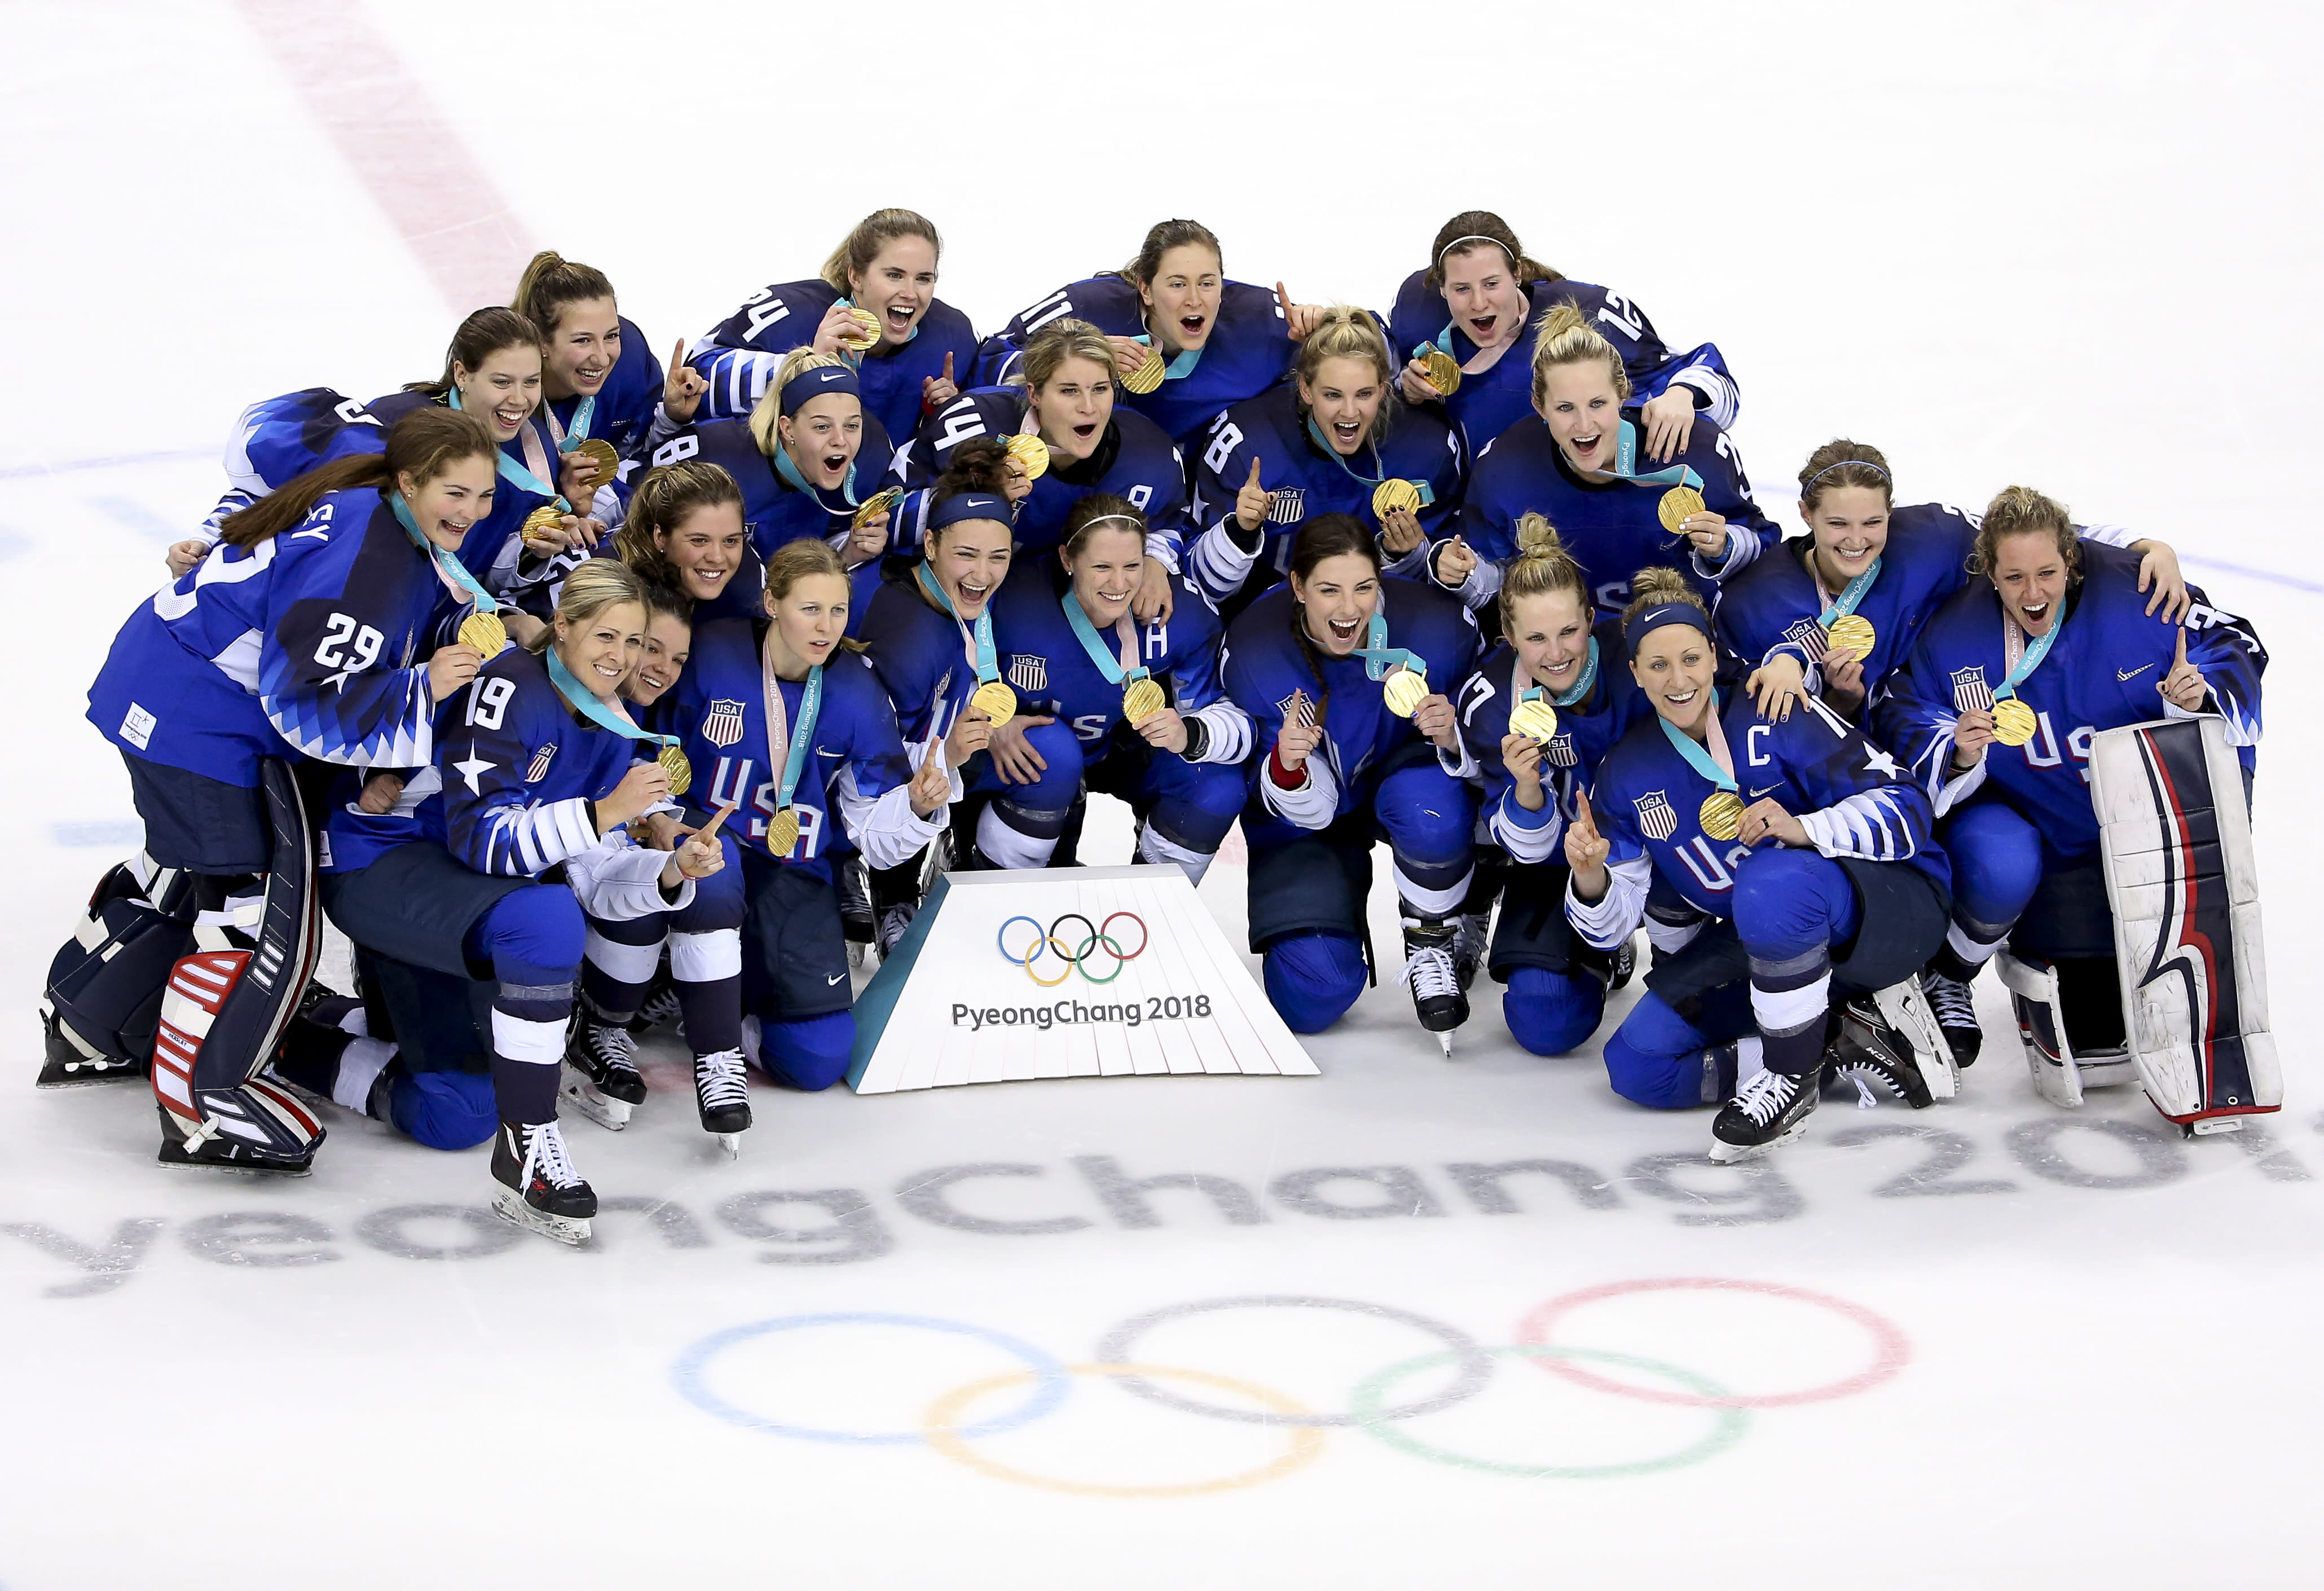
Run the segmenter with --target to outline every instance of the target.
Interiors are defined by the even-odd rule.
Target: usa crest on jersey
[[[1995,698],[1986,679],[1983,665],[1974,665],[1950,673],[1956,712],[1992,711],[1996,704]]]
[[[1572,734],[1560,732],[1548,742],[1545,754],[1547,760],[1553,765],[1564,768],[1578,767],[1578,757],[1573,747]]]
[[[1656,841],[1665,841],[1671,838],[1676,827],[1676,816],[1664,792],[1655,791],[1636,798],[1635,805],[1642,831],[1647,837]]]
[[[1286,724],[1296,722],[1312,725],[1314,721],[1314,706],[1313,698],[1305,697],[1304,694],[1296,690],[1293,694],[1286,696],[1276,704],[1279,716]]]
[[[1812,662],[1821,662],[1829,648],[1829,631],[1814,618],[1801,618],[1786,628],[1784,632],[1784,639],[1803,648]]]
[[[551,741],[544,744],[536,750],[527,768],[525,782],[529,784],[537,783],[545,777],[558,748],[557,742]]]
[[[1019,692],[1030,695],[1046,694],[1047,682],[1046,657],[1019,655],[1012,659],[1008,676],[1010,682]]]
[[[710,703],[701,725],[702,734],[710,743],[723,749],[737,742],[744,734],[744,704],[738,700],[718,699]]]
[[[1296,523],[1304,518],[1304,489],[1294,487],[1277,492],[1273,495],[1273,501],[1268,517],[1270,521],[1284,524]]]

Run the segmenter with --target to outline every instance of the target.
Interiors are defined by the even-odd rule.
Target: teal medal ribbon
[[[930,576],[925,561],[915,569],[916,576],[924,592],[972,639],[976,676],[980,684],[999,679],[1000,674],[992,636],[990,603],[975,622],[973,630],[960,619],[953,602],[939,584]]]
[[[559,453],[569,453],[588,438],[593,422],[597,396],[593,394],[583,397],[576,409],[573,423],[569,430],[559,426],[551,406],[545,400],[541,406]]]
[[[392,489],[382,492],[397,520],[413,543],[429,556],[440,579],[473,602],[476,612],[493,613],[501,604],[456,558],[425,537],[400,492]]]
[[[1441,352],[1458,364],[1463,363],[1452,345],[1456,323],[1449,321],[1434,338],[1424,341],[1415,347],[1412,357],[1416,360],[1432,351]]]
[[[1195,369],[1202,356],[1203,349],[1183,350],[1165,365],[1164,380],[1182,380]],[[1131,340],[1150,347],[1154,346],[1154,338],[1150,333],[1136,336]]]
[[[1862,574],[1851,580],[1844,590],[1819,617],[1818,623],[1829,630],[1836,619],[1854,613],[1877,577],[1883,564],[1883,558],[1877,556],[1869,567]]]
[[[509,455],[504,446],[496,450],[498,474],[533,494],[549,499],[562,513],[570,513],[575,510],[556,487],[542,480],[538,474]],[[463,409],[458,391],[456,386],[447,389],[448,406],[456,411]],[[519,437],[532,441],[532,433],[528,429],[521,429]],[[530,428],[530,417],[525,424]]]
[[[1642,474],[1636,470],[1637,448],[1637,430],[1632,421],[1619,420],[1614,475],[1641,485],[1683,485],[1701,491],[1704,484],[1703,479],[1690,467],[1681,464]]]
[[[1367,677],[1374,681],[1381,680],[1392,668],[1401,666],[1425,676],[1425,662],[1419,655],[1408,649],[1386,646],[1387,628],[1384,615],[1376,610],[1369,621],[1367,635],[1368,647],[1357,648],[1355,655],[1364,658]]]
[[[1731,774],[1721,768],[1710,751],[1658,713],[1656,721],[1665,737],[1696,772],[1721,791],[1732,793],[1738,791],[1738,785]],[[1710,708],[1712,726],[1716,726],[1721,706],[1714,689]]]
[[[822,491],[807,482],[788,452],[778,438],[776,448],[771,456],[778,474],[795,489],[807,493],[823,501]],[[860,506],[855,492],[856,468],[854,462],[851,461],[838,492],[850,510]]]
[[[2015,696],[2018,686],[2037,669],[2062,630],[2066,617],[2062,605],[2049,630],[2025,643],[2022,656],[2010,668],[2003,684],[1993,692],[1997,702]],[[2005,644],[2014,643],[2024,632],[2014,621],[2006,618]]]
[[[807,754],[818,720],[823,685],[823,665],[811,666],[804,686],[797,725],[787,729],[780,689],[781,680],[770,666],[766,670],[766,711],[770,754],[779,756],[781,770],[775,805],[778,812],[790,808],[807,763]],[[774,750],[788,736],[788,745],[779,753]]]
[[[1586,661],[1576,684],[1565,693],[1551,694],[1545,687],[1535,685],[1524,690],[1519,696],[1520,702],[1540,701],[1545,697],[1559,709],[1568,708],[1586,699],[1593,685],[1599,672],[1600,658],[1598,639],[1593,635],[1590,638]]]
[[[1148,677],[1151,671],[1129,661],[1134,655],[1135,640],[1124,638],[1121,643],[1125,656],[1119,663],[1109,655],[1093,624],[1078,602],[1076,594],[1068,588],[1062,599],[1062,607],[1075,635],[1086,654],[1110,684],[1120,685]]]
[[[549,676],[561,695],[574,710],[598,725],[630,740],[653,742],[659,746],[675,746],[678,738],[644,730],[591,693],[561,661],[552,646],[542,653]]]
[[[1306,432],[1318,449],[1351,476],[1363,484],[1376,488],[1389,477],[1379,464],[1376,445],[1372,447],[1373,462],[1384,470],[1380,477],[1367,476],[1353,469],[1332,445],[1311,414],[1305,420]],[[1432,485],[1426,482],[1410,482],[1418,491],[1422,507],[1432,506],[1435,500]]]

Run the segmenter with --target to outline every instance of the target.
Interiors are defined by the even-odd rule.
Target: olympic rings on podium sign
[[[1406,1456],[1469,1470],[1520,1478],[1591,1480],[1657,1474],[1706,1461],[1733,1448],[1748,1431],[1751,1412],[1827,1401],[1864,1392],[1892,1377],[1911,1359],[1910,1344],[1895,1325],[1865,1307],[1805,1288],[1730,1278],[1678,1277],[1618,1282],[1564,1293],[1537,1305],[1518,1322],[1516,1343],[1486,1347],[1458,1328],[1415,1311],[1355,1300],[1291,1294],[1262,1294],[1194,1301],[1145,1311],[1106,1330],[1092,1362],[1068,1363],[1001,1331],[939,1317],[872,1312],[817,1313],[758,1321],[717,1332],[684,1349],[671,1369],[676,1389],[696,1406],[729,1423],[788,1439],[856,1446],[924,1446],[994,1479],[1069,1494],[1117,1498],[1185,1497],[1242,1489],[1282,1477],[1317,1460],[1332,1427],[1353,1428]],[[743,1343],[812,1328],[898,1327],[980,1341],[1019,1361],[1020,1367],[982,1376],[935,1396],[914,1430],[845,1430],[798,1424],[751,1412],[708,1388],[708,1371],[720,1355]],[[1865,1329],[1876,1346],[1874,1364],[1851,1376],[1797,1392],[1744,1395],[1684,1366],[1609,1349],[1548,1341],[1551,1329],[1589,1303],[1626,1296],[1707,1291],[1754,1294],[1827,1311]],[[1213,1421],[1275,1428],[1286,1433],[1286,1449],[1267,1462],[1213,1479],[1127,1484],[1062,1477],[1010,1465],[972,1446],[1028,1427],[1065,1407],[1075,1378],[1102,1378],[1149,1403]],[[1499,1359],[1523,1358],[1582,1387],[1623,1398],[1702,1410],[1713,1415],[1710,1430],[1689,1446],[1656,1457],[1600,1464],[1545,1464],[1482,1457],[1445,1448],[1405,1429],[1408,1422],[1461,1405],[1489,1389]],[[1185,1318],[1231,1311],[1283,1310],[1348,1313],[1412,1329],[1443,1346],[1375,1371],[1353,1386],[1345,1412],[1314,1411],[1290,1393],[1223,1373],[1131,1359],[1131,1347],[1160,1326]],[[1641,1372],[1672,1384],[1667,1389],[1643,1386],[1584,1370],[1582,1360]],[[1018,1388],[1026,1388],[1022,1402],[980,1421],[962,1422],[982,1402]],[[1404,1402],[1391,1401],[1401,1386],[1425,1375],[1450,1371],[1450,1380]],[[1166,1380],[1230,1394],[1245,1408],[1163,1388]],[[1081,947],[1086,955],[1111,921]]]
[[[1088,983],[1107,984],[1120,977],[1125,964],[1143,954],[1150,942],[1150,933],[1141,917],[1129,911],[1115,911],[1100,926],[1077,911],[1059,915],[1044,932],[1038,920],[1020,914],[1003,920],[996,933],[996,947],[1006,961],[1022,967],[1032,981],[1043,988],[1056,988],[1078,970]],[[1138,924],[1140,933],[1137,949],[1126,952],[1109,932],[1114,923],[1125,918]],[[1035,929],[1036,934],[1021,952],[1010,950],[1007,931],[1019,922]],[[1089,934],[1076,949],[1070,949],[1058,937],[1058,930],[1068,921],[1080,923]],[[1102,944],[1113,960],[1113,970],[1101,978],[1089,971],[1089,961]],[[1045,978],[1033,969],[1046,956],[1053,956],[1065,965],[1055,978]]]

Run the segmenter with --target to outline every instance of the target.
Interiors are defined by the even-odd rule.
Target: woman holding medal
[[[857,849],[875,871],[907,863],[943,831],[954,785],[942,760],[927,755],[914,771],[881,679],[845,636],[852,588],[836,554],[818,541],[801,539],[779,547],[768,562],[764,619],[716,621],[696,630],[689,667],[657,722],[676,731],[695,773],[691,809],[740,809],[728,838],[740,845],[744,907],[737,930],[723,930],[692,947],[673,939],[671,966],[683,1002],[691,980],[705,993],[711,973],[740,980],[740,1039],[768,1074],[799,1090],[825,1090],[845,1073],[853,1040],[849,965],[835,880],[835,862]],[[711,1041],[696,1031],[696,1005],[684,1006],[687,1038],[699,1053]],[[704,1103],[705,1127],[722,1129]]]
[[[1011,384],[1031,338],[1050,322],[1068,317],[1092,325],[1112,342],[1127,404],[1157,423],[1181,448],[1197,447],[1204,432],[1224,409],[1280,383],[1291,367],[1296,340],[1305,335],[1322,312],[1314,306],[1291,304],[1279,282],[1274,291],[1223,278],[1221,246],[1210,229],[1192,220],[1172,219],[1150,227],[1137,255],[1120,270],[1068,284],[1019,314],[980,349],[976,375],[982,385]]]
[[[2169,622],[2142,590],[2146,569],[2132,553],[2077,537],[2062,506],[2030,488],[2009,487],[1989,504],[1978,529],[1970,582],[1926,621],[1875,709],[1875,730],[1933,799],[1955,877],[1951,924],[1932,970],[1961,992],[2005,940],[2022,959],[2055,967],[2069,1037],[2078,1054],[2122,1045],[2122,1007],[2087,767],[2091,737],[2099,731],[2163,718],[2219,715],[2249,774],[2261,731],[2260,689],[2265,653],[2246,621],[2215,609],[2196,587],[2183,625]]]
[[[1442,754],[1447,770],[1482,784],[1485,826],[1511,861],[1486,967],[1505,987],[1502,1013],[1511,1034],[1528,1052],[1545,1056],[1567,1053],[1598,1030],[1609,987],[1627,961],[1628,939],[1610,954],[1574,935],[1563,910],[1569,875],[1560,841],[1602,758],[1632,724],[1653,712],[1631,673],[1619,621],[1597,620],[1587,580],[1545,520],[1528,514],[1517,527],[1518,555],[1510,565],[1498,597],[1502,640],[1452,693],[1461,728],[1461,755]],[[1481,944],[1487,923],[1463,918],[1463,934]]]
[[[432,756],[435,706],[469,682],[483,659],[465,642],[422,653],[465,536],[491,509],[495,444],[475,418],[429,410],[405,417],[389,432],[384,453],[347,457],[297,479],[226,521],[220,549],[131,616],[89,693],[88,718],[123,753],[146,837],[143,853],[101,882],[82,930],[50,970],[46,1082],[132,1075],[150,1047],[165,1162],[304,1174],[323,1129],[296,1099],[257,1077],[301,991],[317,950],[308,811],[321,791],[308,769],[294,788],[290,767],[301,759],[362,768],[416,766]],[[162,993],[176,964],[211,995],[205,1016]],[[256,955],[277,974],[261,983],[244,976]]]
[[[1458,536],[1432,548],[1429,567],[1438,584],[1459,592],[1472,609],[1482,609],[1498,588],[1501,565],[1515,554],[1514,528],[1524,513],[1539,511],[1558,527],[1567,549],[1590,575],[1600,615],[1617,616],[1629,601],[1631,571],[1664,561],[1685,543],[1694,558],[1693,588],[1701,592],[1738,574],[1776,540],[1776,529],[1752,501],[1738,457],[1724,431],[1705,418],[1693,425],[1674,462],[1662,468],[1641,468],[1641,446],[1648,424],[1620,355],[1570,301],[1559,301],[1541,318],[1531,361],[1533,402],[1540,423],[1522,420],[1502,434],[1479,460],[1466,496]]]
[[[1423,584],[1384,576],[1372,532],[1354,517],[1336,513],[1308,520],[1296,533],[1286,584],[1262,596],[1230,625],[1224,669],[1228,694],[1253,721],[1256,750],[1241,823],[1250,849],[1250,933],[1270,1000],[1296,1033],[1322,1032],[1347,1011],[1365,987],[1368,937],[1365,913],[1374,842],[1388,839],[1399,897],[1407,985],[1424,1029],[1438,1035],[1446,1053],[1469,1008],[1453,969],[1454,919],[1473,874],[1474,794],[1440,763],[1439,753],[1458,749],[1458,725],[1443,688],[1462,678],[1476,655],[1476,627],[1463,608]]]
[[[1345,513],[1375,527],[1389,571],[1417,575],[1424,540],[1449,529],[1458,510],[1468,473],[1467,453],[1451,426],[1429,410],[1410,408],[1393,395],[1393,366],[1387,340],[1371,315],[1360,309],[1339,305],[1323,311],[1298,347],[1294,381],[1232,406],[1212,428],[1195,471],[1195,495],[1204,520],[1187,562],[1194,584],[1233,611],[1281,579],[1289,561],[1296,529],[1306,517]]]
[[[1655,567],[1637,574],[1636,597],[1622,621],[1633,675],[1654,713],[1632,726],[1607,755],[1565,832],[1568,917],[1585,941],[1610,952],[1645,923],[1657,950],[1645,997],[1604,1046],[1610,1082],[1623,1098],[1664,1109],[1728,1099],[1713,1124],[1711,1158],[1723,1162],[1751,1157],[1799,1133],[1819,1098],[1834,997],[1846,998],[1833,1065],[1877,1080],[1917,1107],[1931,1102],[1931,1086],[1871,996],[1913,977],[1941,941],[1949,898],[1947,858],[1932,841],[1930,803],[1887,755],[1820,704],[1771,724],[1740,692],[1722,704],[1713,683],[1719,658],[1709,613],[1677,571]]]
[[[1218,673],[1222,625],[1211,604],[1181,585],[1168,616],[1140,625],[1131,609],[1143,578],[1148,528],[1136,508],[1123,498],[1093,492],[1073,504],[1057,554],[1021,564],[992,601],[993,633],[1002,677],[1025,687],[1017,715],[993,731],[989,756],[970,785],[971,800],[983,800],[975,820],[975,858],[984,867],[1048,867],[1064,834],[1074,830],[1084,787],[1120,797],[1138,815],[1137,860],[1178,865],[1197,885],[1244,803],[1250,717],[1224,697]]]
[[[1715,345],[1675,354],[1663,342],[1641,308],[1603,287],[1574,281],[1526,256],[1511,228],[1493,212],[1465,212],[1444,224],[1432,244],[1432,264],[1405,279],[1389,318],[1394,346],[1408,356],[1399,373],[1399,390],[1409,403],[1435,405],[1462,432],[1472,455],[1533,411],[1530,373],[1523,358],[1510,358],[1536,318],[1556,301],[1569,302],[1613,345],[1641,402],[1645,455],[1665,464],[1685,448],[1698,411],[1722,429],[1732,428],[1738,412],[1738,395]]]
[[[858,372],[866,410],[890,436],[909,437],[925,416],[954,400],[977,355],[977,340],[966,315],[935,297],[941,241],[934,224],[911,210],[878,210],[857,225],[825,262],[820,279],[770,285],[757,291],[694,345],[689,360],[709,384],[705,397],[709,418],[746,416],[757,407],[787,354],[802,347],[844,361]]]

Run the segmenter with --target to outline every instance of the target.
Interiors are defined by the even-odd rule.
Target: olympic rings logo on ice
[[[996,1480],[1069,1494],[1120,1498],[1184,1497],[1242,1489],[1283,1477],[1318,1460],[1332,1430],[1354,1430],[1407,1457],[1478,1472],[1533,1479],[1599,1479],[1660,1473],[1710,1460],[1741,1440],[1754,1412],[1826,1402],[1863,1393],[1892,1378],[1911,1360],[1911,1347],[1900,1329],[1869,1309],[1828,1294],[1779,1283],[1717,1277],[1674,1277],[1618,1282],[1567,1292],[1538,1304],[1519,1320],[1508,1343],[1486,1346],[1455,1326],[1414,1311],[1356,1300],[1305,1295],[1250,1295],[1196,1300],[1145,1311],[1106,1330],[1088,1360],[1068,1362],[1020,1338],[970,1322],[910,1313],[844,1312],[787,1316],[733,1327],[705,1338],[681,1352],[670,1373],[677,1390],[700,1409],[734,1425],[791,1440],[862,1447],[921,1447]],[[812,1329],[864,1328],[911,1330],[973,1342],[1018,1360],[1019,1366],[959,1384],[933,1397],[912,1429],[852,1430],[788,1422],[747,1410],[710,1386],[713,1366],[732,1349]],[[1872,1357],[1862,1368],[1818,1385],[1780,1393],[1740,1393],[1694,1370],[1645,1356],[1552,1339],[1577,1311],[1612,1299],[1686,1292],[1753,1295],[1810,1307],[1858,1329],[1868,1341]],[[1211,1478],[1138,1485],[1047,1474],[1001,1460],[979,1447],[1065,1410],[1078,1381],[1102,1381],[1131,1396],[1193,1418],[1279,1430],[1283,1446],[1263,1461]],[[1471,1402],[1499,1381],[1512,1358],[1591,1391],[1631,1401],[1702,1411],[1708,1424],[1693,1439],[1666,1453],[1599,1464],[1543,1463],[1465,1452],[1414,1433],[1407,1423]],[[1354,1384],[1342,1409],[1319,1411],[1279,1389],[1218,1371],[1149,1362],[1137,1349],[1156,1329],[1189,1318],[1252,1311],[1337,1311],[1408,1329],[1435,1342],[1434,1350],[1392,1362]],[[1659,1384],[1644,1384],[1601,1371],[1633,1371]]]
[[[996,933],[996,944],[1004,960],[1022,967],[1033,982],[1043,988],[1056,987],[1078,970],[1086,981],[1095,984],[1110,983],[1120,976],[1126,963],[1144,954],[1151,935],[1142,918],[1130,911],[1116,911],[1104,919],[1102,925],[1094,924],[1083,914],[1070,912],[1059,915],[1044,933],[1037,920],[1021,915],[1006,919]],[[1109,932],[1116,922],[1126,918],[1140,929],[1137,949],[1126,952]],[[1058,931],[1066,921],[1079,921],[1090,933],[1076,950],[1069,950],[1058,937]],[[1019,923],[1034,928],[1037,935],[1020,953],[1008,948],[1008,929]],[[1112,970],[1102,978],[1090,972],[1088,962],[1102,945],[1113,960]],[[1047,957],[1054,957],[1064,965],[1055,978],[1044,978],[1034,967]]]

